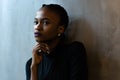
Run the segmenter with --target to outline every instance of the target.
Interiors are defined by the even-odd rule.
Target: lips
[[[34,32],[34,36],[37,37],[38,37],[42,34],[39,32]]]

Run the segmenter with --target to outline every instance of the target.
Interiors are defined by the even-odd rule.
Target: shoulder
[[[83,47],[84,46],[82,42],[75,41],[69,44],[67,45],[70,47]]]
[[[76,52],[79,51],[77,52],[85,51],[85,48],[83,43],[81,42],[75,41],[67,45],[67,51],[72,52]]]
[[[73,59],[78,58],[85,58],[86,56],[86,51],[83,43],[81,42],[75,41],[73,42],[69,44],[68,43],[66,50],[67,48],[66,52],[67,50],[67,57],[71,58],[75,58]]]
[[[31,71],[30,68],[32,60],[32,58],[30,58],[26,63],[25,70],[26,68],[26,80],[30,80]]]
[[[32,60],[32,58],[30,58],[26,63],[26,68],[30,67]]]
[[[68,50],[67,48],[68,53],[67,54],[67,59],[66,57],[67,60],[70,72],[70,76],[71,74],[70,78],[71,80],[75,79],[80,80],[80,79],[84,80],[82,79],[87,80],[86,77],[87,79],[87,60],[86,51],[84,46],[83,43],[75,41],[76,42],[72,42],[72,43],[68,45]]]

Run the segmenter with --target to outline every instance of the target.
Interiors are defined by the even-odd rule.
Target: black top
[[[87,80],[88,78],[87,64],[86,55],[85,49],[82,43],[78,42],[74,42],[68,45],[59,45],[48,55],[44,54],[43,56],[43,60],[42,61],[38,66],[38,80]],[[29,59],[26,64],[26,80],[30,80],[30,73],[31,75],[30,67],[32,59]]]

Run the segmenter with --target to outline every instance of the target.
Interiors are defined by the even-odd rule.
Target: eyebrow
[[[51,20],[48,18],[41,18],[40,20]],[[38,18],[34,18],[35,20],[39,20]]]

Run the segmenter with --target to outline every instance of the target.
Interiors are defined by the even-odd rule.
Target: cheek
[[[44,28],[44,31],[48,32],[52,32],[53,33],[57,32],[57,26],[53,25],[49,25],[49,26],[42,27]]]
[[[52,35],[50,36],[54,35],[53,36],[57,35],[57,29],[55,25],[55,27],[51,26],[52,27],[47,28],[49,27],[44,28],[45,32],[47,35]]]

